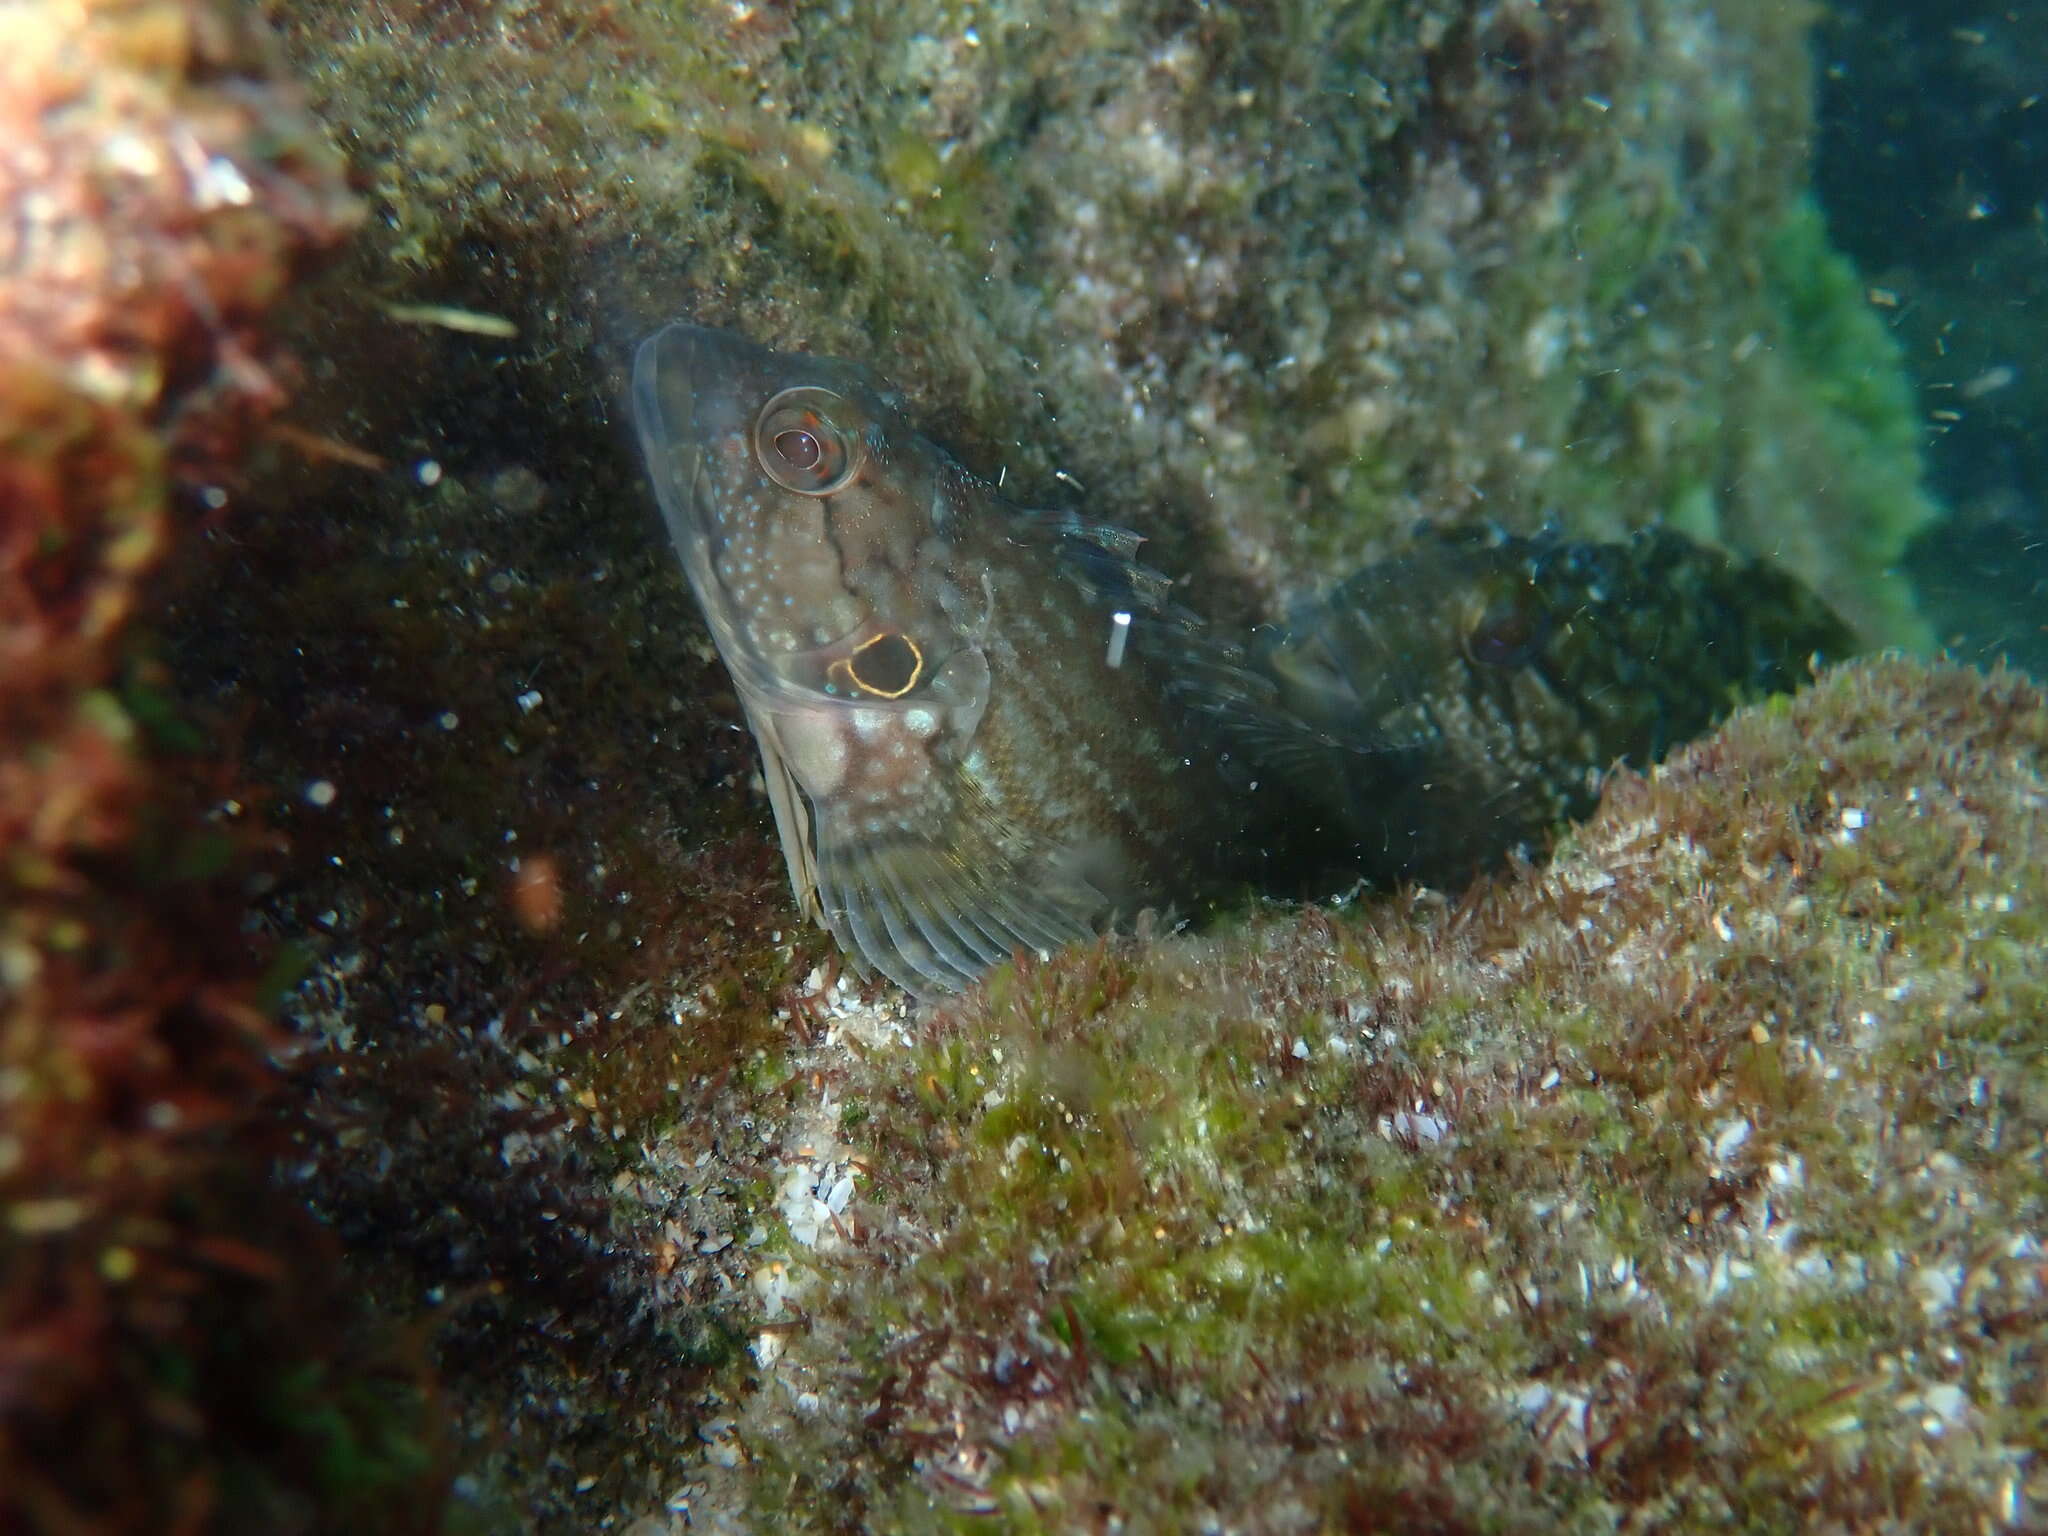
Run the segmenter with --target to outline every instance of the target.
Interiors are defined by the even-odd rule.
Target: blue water
[[[1906,352],[1925,418],[1929,488],[1952,510],[1949,521],[1924,535],[1908,554],[1908,569],[1943,642],[1960,658],[1982,661],[2001,655],[2048,677],[2048,0],[1976,8],[1913,0],[1836,0],[1815,39],[1820,85],[1816,183],[1836,241],[1854,257]]]

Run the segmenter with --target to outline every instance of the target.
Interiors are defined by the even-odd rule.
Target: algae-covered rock
[[[357,214],[336,160],[285,80],[262,30],[204,0],[0,4],[0,699],[0,1529],[12,1533],[386,1528],[404,1510],[427,1522],[440,1506],[437,1427],[420,1411],[432,1375],[421,1356],[366,1323],[360,1296],[336,1274],[336,1246],[267,1175],[278,1142],[266,1112],[277,1084],[270,956],[245,931],[247,873],[262,841],[235,817],[247,788],[229,747],[195,728],[143,622],[170,551],[196,541],[251,442],[289,399],[293,365],[270,328],[279,297],[350,230]]]
[[[1203,568],[1206,608],[1250,611],[1343,573],[1415,523],[1474,520],[1605,535],[1658,519],[1781,563],[1817,586],[1875,642],[1925,639],[1891,564],[1933,509],[1918,489],[1916,432],[1893,346],[1801,199],[1810,111],[1804,10],[1768,0],[1601,0],[1569,6],[1440,0],[1249,8],[1071,4],[677,7],[637,0],[592,15],[570,6],[481,4],[431,11],[298,3],[279,15],[296,57],[374,191],[383,227],[358,268],[359,300],[458,300],[519,322],[562,392],[611,392],[615,377],[586,363],[677,314],[872,361],[923,401],[993,474],[1000,465],[1032,492],[1169,537],[1177,569]],[[430,411],[436,380],[407,401]]]
[[[1462,897],[1273,916],[1240,936],[1103,947],[1017,970],[826,1077],[824,1095],[862,1108],[844,1139],[859,1191],[820,1233],[790,1222],[782,1254],[805,1263],[800,1329],[756,1342],[774,1365],[736,1427],[756,1516],[779,1529],[945,1529],[972,1512],[997,1529],[1299,1530],[1986,1529],[2039,1509],[2044,1285],[2043,937],[2048,917],[2048,706],[2022,679],[1882,661],[1839,668],[1797,699],[1748,710],[1647,778],[1623,774],[1550,865],[1489,880]]]
[[[307,380],[285,428],[233,483],[161,623],[181,687],[226,742],[277,857],[251,922],[300,958],[289,1176],[345,1243],[355,1284],[428,1318],[482,1508],[537,1529],[921,1525],[987,1505],[1019,1524],[1538,1524],[1732,1512],[1760,1526],[1785,1498],[1851,1519],[1884,1501],[1933,1521],[2023,1496],[2031,1248],[1973,1250],[1946,1312],[1915,1309],[1962,1245],[1896,1140],[1815,1126],[1838,1073],[1938,1144],[1944,1076],[1916,1063],[1952,943],[1994,946],[1944,880],[2029,899],[1991,849],[2034,833],[2019,787],[2039,730],[2020,684],[1893,668],[1839,674],[1797,710],[1755,712],[1653,783],[1628,779],[1555,868],[1505,877],[1456,902],[1401,895],[1166,943],[1120,941],[997,977],[986,996],[933,1017],[850,984],[788,905],[747,738],[614,417],[623,349],[673,313],[875,361],[940,435],[1014,489],[1157,534],[1194,607],[1238,618],[1342,574],[1417,519],[1610,532],[1660,518],[1807,575],[1872,637],[1919,638],[1890,558],[1927,512],[1890,345],[1800,194],[1807,93],[1801,16],[1774,3],[1393,4],[1341,8],[617,6],[278,7],[279,26],[377,214],[346,271],[296,311]],[[2024,1223],[2005,1142],[1971,1166]],[[2017,957],[1968,1008],[2002,1008],[2032,985]],[[1982,832],[1952,870],[1919,837]]]

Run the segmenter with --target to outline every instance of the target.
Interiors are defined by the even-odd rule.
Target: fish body
[[[1617,543],[1522,537],[1475,529],[1424,532],[1406,549],[1300,604],[1283,627],[1260,636],[1253,665],[1277,686],[1275,702],[1299,728],[1267,754],[1265,764],[1300,802],[1297,817],[1321,827],[1326,860],[1373,881],[1457,882],[1511,848],[1592,810],[1602,777],[1620,762],[1644,767],[1748,699],[1799,687],[1815,656],[1841,657],[1855,648],[1848,628],[1808,588],[1763,562],[1736,559],[1663,528],[1646,528]]]
[[[1797,686],[1810,653],[1845,654],[1850,638],[1831,612],[1789,578],[1657,530],[1613,544],[1438,533],[1297,606],[1285,624],[1235,644],[1173,606],[1166,579],[1135,561],[1136,535],[1014,505],[912,427],[892,394],[855,364],[771,351],[730,333],[674,323],[638,348],[631,394],[641,444],[674,544],[754,732],[797,903],[857,962],[920,994],[959,989],[1017,949],[1050,950],[1144,907],[1186,907],[1247,883],[1298,894],[1317,876],[1454,880],[1591,806],[1600,775],[1622,759],[1643,765],[1750,694]]]
[[[1017,949],[1053,949],[1139,907],[1188,901],[1257,845],[1254,793],[1212,721],[1238,691],[1258,691],[1236,648],[1210,641],[1167,601],[1167,582],[1131,559],[1137,539],[1063,515],[1018,509],[910,426],[887,393],[861,369],[836,359],[777,354],[732,334],[676,323],[651,336],[636,353],[632,400],[642,446],[673,541],[753,729],[797,901],[854,958],[918,993],[962,987]]]

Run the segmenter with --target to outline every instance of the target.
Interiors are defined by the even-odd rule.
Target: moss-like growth
[[[1022,1525],[1083,1523],[1101,1507],[1163,1522],[1269,1493],[1245,1523],[1479,1522],[1490,1487],[1533,1486],[1529,1521],[1765,1504],[1804,1477],[1839,1509],[1854,1456],[1886,1498],[1989,1486],[1951,1438],[1910,1488],[1896,1440],[1842,1441],[1833,1365],[1910,1323],[1818,1290],[1793,1303],[1719,1300],[1756,1222],[1767,1118],[1828,1149],[1808,1060],[1785,1048],[1830,966],[1862,985],[1803,864],[1754,891],[1726,840],[1758,817],[1803,848],[1826,832],[1744,767],[1702,802],[1630,780],[1566,860],[1445,906],[1431,897],[1263,919],[1203,943],[1118,941],[998,977],[985,998],[932,1020],[860,995],[787,905],[747,736],[663,542],[614,409],[624,348],[674,313],[877,362],[938,434],[1026,498],[1062,499],[1160,537],[1159,565],[1200,581],[1191,604],[1229,620],[1340,576],[1420,518],[1610,534],[1659,517],[1794,566],[1875,637],[1918,638],[1882,551],[1921,510],[1882,385],[1845,397],[1839,381],[1882,366],[1797,197],[1806,120],[1802,16],[1775,1],[1537,6],[1410,0],[1237,12],[1162,4],[867,7],[483,4],[374,10],[314,1],[276,11],[294,60],[355,161],[377,215],[348,269],[297,312],[307,377],[290,430],[245,468],[162,628],[189,714],[226,741],[275,850],[256,921],[296,948],[293,1171],[374,1298],[422,1312],[487,1486],[537,1529],[685,1519],[917,1526],[987,1498]],[[1901,711],[1971,687],[1886,671],[1721,739],[1733,762],[1804,772],[1776,729],[1826,733],[1856,688]],[[1860,460],[1896,466],[1882,496],[1834,499]],[[1623,846],[1631,805],[1686,833]],[[1795,1399],[1788,1362],[1812,1358],[1819,1394]]]
[[[878,1191],[847,1214],[855,1237],[815,1287],[811,1326],[777,1368],[828,1406],[799,1412],[769,1389],[740,1427],[762,1516],[800,1528],[947,1529],[971,1511],[1022,1531],[1108,1520],[1140,1528],[1561,1530],[1646,1520],[1775,1531],[1788,1521],[1971,1530],[2022,1500],[2043,1403],[2032,1362],[2048,1332],[2036,1278],[2043,1191],[2032,1152],[2048,1132],[2039,1072],[2048,828],[2037,786],[2048,757],[2048,706],[2020,679],[1886,662],[1841,668],[1796,701],[1751,709],[1647,778],[1624,774],[1551,864],[1487,881],[1452,905],[1385,899],[1342,914],[1277,914],[1240,937],[1092,950],[1012,971],[842,1086],[879,1106],[862,1139]]]
[[[198,486],[219,487],[284,400],[289,367],[266,330],[277,296],[354,222],[338,166],[271,69],[265,40],[207,3],[15,4],[0,15],[0,198],[12,220],[0,288],[0,1530],[89,1532],[437,1525],[448,1474],[423,1358],[369,1325],[360,1297],[335,1282],[336,1246],[265,1175],[279,1143],[267,1118],[280,1039],[262,1008],[264,958],[244,930],[244,880],[257,844],[221,807],[246,788],[230,755],[187,719],[134,616],[174,541],[193,538]]]
[[[1859,303],[1798,200],[1810,127],[1804,11],[1774,3],[1475,7],[1458,0],[1393,0],[1197,13],[1149,0],[1109,7],[1031,0],[987,12],[926,0],[846,21],[800,7],[688,8],[631,0],[594,23],[573,6],[470,4],[430,17],[309,2],[281,13],[294,52],[374,184],[385,231],[357,275],[381,298],[456,297],[519,320],[559,356],[622,346],[675,314],[882,363],[891,379],[942,409],[946,431],[1037,495],[1072,499],[1058,469],[1089,487],[1090,512],[1162,538],[1165,565],[1205,576],[1208,609],[1264,610],[1352,568],[1419,521],[1472,521],[1606,536],[1664,518],[1782,563],[1818,588],[1874,642],[1925,642],[1891,556],[1934,511],[1917,489],[1912,416],[1884,347],[1812,353],[1816,326],[1846,338]],[[555,390],[591,386],[570,366]]]

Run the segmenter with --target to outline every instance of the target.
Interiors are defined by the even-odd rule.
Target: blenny
[[[639,347],[632,388],[639,435],[669,530],[755,735],[796,901],[848,954],[915,992],[962,988],[1016,949],[1051,949],[1087,934],[1114,913],[1194,900],[1211,881],[1257,859],[1260,794],[1217,722],[1225,711],[1256,709],[1272,689],[1168,602],[1168,582],[1131,559],[1137,538],[1063,514],[1021,511],[909,426],[891,396],[851,363],[775,353],[728,333],[672,324]]]
[[[1148,906],[1187,909],[1233,888],[1291,889],[1320,865],[1381,877],[1454,878],[1588,804],[1600,771],[1698,731],[1739,695],[1794,685],[1810,652],[1841,653],[1849,638],[1827,610],[1789,579],[1659,532],[1615,546],[1473,535],[1435,536],[1298,607],[1284,625],[1236,643],[1175,605],[1167,579],[1135,560],[1138,536],[1075,515],[1018,508],[908,424],[897,397],[854,363],[766,349],[734,334],[674,323],[638,348],[631,397],[640,440],[668,529],[752,728],[797,903],[855,961],[920,994],[960,989],[1018,949],[1050,950]]]

